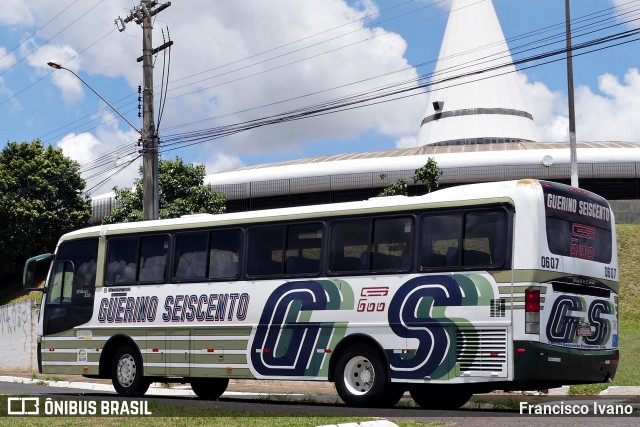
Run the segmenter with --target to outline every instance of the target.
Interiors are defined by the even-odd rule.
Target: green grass
[[[619,276],[620,287],[619,300],[619,336],[620,356],[619,367],[614,380],[611,384],[600,384],[573,386],[569,389],[571,395],[585,395],[596,394],[605,389],[610,385],[623,386],[640,385],[640,224],[619,224],[616,228],[618,236]]]
[[[626,327],[636,322],[640,322],[640,224],[621,224],[616,227],[618,235],[618,246],[619,266],[620,272],[619,279],[620,283],[619,306],[619,316],[621,327],[626,332],[631,331]],[[621,332],[621,342],[623,337]],[[636,333],[635,338],[639,337]]]

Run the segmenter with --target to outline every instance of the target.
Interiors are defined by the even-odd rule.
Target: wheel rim
[[[352,395],[364,395],[370,391],[375,381],[375,371],[370,361],[366,357],[360,356],[355,356],[345,366],[343,376],[346,387]]]
[[[118,381],[123,387],[127,387],[131,386],[135,379],[136,375],[136,364],[134,359],[130,354],[125,354],[119,359],[117,367],[117,375]]]

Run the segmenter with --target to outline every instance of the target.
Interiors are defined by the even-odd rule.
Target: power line
[[[523,69],[538,67],[547,64],[564,60],[561,55],[566,54],[567,48],[548,51],[527,57],[459,75],[445,78],[440,80],[411,86],[372,95],[367,98],[358,98],[346,99],[341,103],[335,101],[328,103],[302,108],[288,112],[240,123],[214,128],[180,134],[171,135],[163,141],[161,152],[168,152],[181,148],[198,144],[264,126],[352,110],[421,94],[415,91],[437,84],[452,83],[448,87],[471,83],[480,80],[497,77],[515,71],[508,71],[497,74],[485,75],[505,68],[517,65],[524,65]],[[579,56],[587,54],[640,40],[640,29],[619,32],[615,34],[593,39],[573,46],[574,56]],[[139,158],[139,154],[122,165],[115,165],[106,170],[90,176],[87,180],[109,173],[111,174],[84,192],[89,193],[103,184],[121,172]],[[86,164],[81,167],[85,173],[91,168],[85,168]],[[478,76],[473,81],[467,78]]]
[[[456,80],[480,75],[512,66],[526,64],[533,61],[545,61],[538,64],[528,65],[523,68],[528,69],[558,61],[563,59],[546,60],[567,53],[567,48],[561,48],[521,59],[456,76],[445,78],[436,82],[425,83],[403,88],[358,99],[350,99],[340,103],[336,102],[332,105],[318,105],[235,124],[198,131],[172,135],[164,138],[162,152],[172,151],[177,148],[166,149],[179,144],[178,148],[197,144],[268,125],[318,116],[368,106],[400,99],[404,97],[422,94],[415,92],[435,84],[440,84]],[[621,32],[574,45],[571,50],[578,52],[573,56],[578,56],[636,41],[640,38],[625,40],[640,34],[640,29]],[[585,51],[579,52],[605,43],[612,43],[611,45]],[[495,77],[493,75],[472,81]],[[456,85],[472,83],[470,80]],[[501,74],[506,74],[515,71],[509,71]]]
[[[0,102],[0,106],[6,103],[20,95],[39,83],[50,75],[52,71],[49,72],[22,89],[18,92]],[[98,39],[82,50],[68,60],[67,62],[74,59],[103,40],[109,35],[115,31],[112,29],[106,33]]]
[[[70,27],[81,19],[88,15],[88,13],[97,7],[104,0],[97,0],[99,1],[87,10],[83,12],[75,19],[51,37],[41,44],[35,49],[24,56],[19,60],[3,71],[0,75],[1,78],[4,74],[27,58],[31,56],[36,52],[42,47],[46,45],[69,28]]]
[[[349,99],[355,99],[383,90],[387,90],[394,87],[412,83],[447,74],[454,72],[459,73],[468,68],[492,62],[509,57],[509,51],[504,51],[502,56],[487,56],[470,61],[455,67],[442,70],[438,73],[433,73],[426,75],[422,75],[417,78],[398,82],[377,88],[372,89],[362,93],[349,95],[349,96],[326,102],[319,105],[330,105],[330,103],[339,103]],[[525,49],[517,50],[519,54],[551,45],[554,43],[547,43],[540,46],[536,46]],[[631,22],[632,20],[627,21],[607,26],[610,28]],[[265,106],[270,106],[291,100],[291,99],[268,104]],[[592,33],[595,31],[587,31],[579,35],[584,36]],[[265,107],[261,106],[255,108],[244,110],[245,111]],[[186,126],[186,124],[178,126],[181,127]],[[557,40],[559,42],[564,40]],[[548,38],[542,39],[547,40]]]
[[[10,50],[5,53],[1,58],[0,56],[0,62],[6,57],[28,41],[32,39],[37,34],[66,11],[81,0],[76,0],[72,3],[71,3],[54,16],[48,21],[27,37],[22,41],[16,45]]]
[[[336,50],[321,53],[292,63],[282,65],[268,70],[264,70],[258,73],[255,73],[249,76],[246,76],[235,79],[204,88],[174,96],[168,98],[169,100],[177,98],[183,96],[196,93],[226,84],[261,74],[272,70],[281,68],[288,65],[315,58],[317,56],[323,55],[331,52]],[[360,83],[389,75],[389,74],[403,72],[409,69],[422,67],[435,62],[435,60],[432,60],[425,62],[408,67],[391,73],[387,73],[377,76],[372,77],[368,79],[364,79],[357,82],[353,82],[349,84],[342,85],[335,88],[329,89],[323,91],[313,92],[316,94],[339,88],[342,88],[352,84]],[[518,40],[524,38],[530,37],[546,32],[550,31],[557,27],[564,26],[564,23],[560,23],[550,26],[514,37],[507,40]],[[594,12],[590,14],[577,18],[573,20],[577,23],[581,22],[582,20],[589,19],[590,16],[603,15],[615,13],[615,7],[611,7],[605,9],[601,11]],[[260,55],[263,53],[273,51],[285,46],[287,46],[296,43],[296,41],[269,50],[253,56]],[[311,94],[304,95],[286,100],[279,101],[276,103],[281,103],[286,102],[290,100],[298,99],[310,96]],[[261,108],[272,105],[273,104],[266,104],[268,105],[245,109],[239,112],[244,112],[250,110]],[[639,0],[634,0],[623,4],[618,7],[623,8],[628,5],[633,3],[637,3]],[[333,30],[331,29],[323,32],[300,39],[301,40],[307,39],[315,36]],[[170,89],[173,91],[177,90],[181,88],[189,86],[189,85],[199,83],[197,82]],[[190,124],[180,124],[166,129],[171,129],[186,126]],[[385,10],[393,9],[410,2],[404,2]],[[409,25],[410,26],[416,25],[418,23],[424,22],[424,20],[420,20],[422,21],[415,22]],[[210,118],[208,119],[202,119],[197,122],[201,122],[209,120],[213,120],[215,118]],[[49,139],[46,141],[50,141],[61,135],[57,135]],[[217,116],[217,118],[227,116],[225,115],[236,114],[234,113],[229,113],[222,116]],[[186,78],[181,78],[183,79],[178,79],[171,82],[172,83],[183,80]],[[350,24],[348,23],[334,28],[334,29],[342,27]],[[71,125],[72,124],[68,124],[61,128],[56,129],[56,131]],[[224,66],[238,62],[243,60],[239,60],[225,65]],[[53,132],[53,131],[40,137],[43,138]],[[457,55],[464,55],[470,52],[464,52]],[[207,71],[195,74],[193,75],[196,76],[204,73]],[[389,18],[383,22],[389,21],[394,18]],[[98,117],[90,121],[98,120],[101,117]],[[427,6],[433,5],[439,2],[434,2]],[[344,46],[337,49],[343,49],[344,48],[349,46]],[[361,20],[357,20],[350,22],[353,23]],[[68,131],[71,131],[78,128],[76,127]],[[133,102],[130,102],[125,105],[129,105]],[[116,104],[121,100],[119,100],[114,103]],[[191,124],[198,123],[196,122],[192,122]],[[122,100],[127,98],[127,97],[120,99]],[[424,6],[420,8],[427,7]],[[217,68],[224,67],[222,66]],[[388,34],[388,32],[384,34]],[[367,39],[366,41],[371,39]],[[359,43],[364,41],[360,41]],[[213,78],[218,76],[214,76]],[[94,129],[94,127],[90,129]]]
[[[170,83],[176,83],[180,81],[194,77],[232,65],[270,53],[316,37],[338,29],[346,27],[359,22],[364,22],[366,19],[381,15],[383,13],[397,8],[415,1],[416,0],[410,0],[406,1],[403,1],[393,6],[351,21],[301,38],[260,52],[237,60],[232,61],[210,69],[199,72],[195,74],[177,79]],[[418,8],[422,9],[437,3],[441,3],[444,0],[439,0],[429,5]]]
[[[367,15],[364,17],[320,32],[282,45],[239,60],[234,61],[220,66],[213,69],[204,71],[169,82],[174,83],[180,81],[218,69],[256,57],[294,44],[304,40],[312,38],[317,36],[352,24],[380,14],[383,12],[391,10],[406,4],[414,2],[416,0],[410,0],[408,1],[401,2],[393,6],[382,10],[376,13]],[[387,22],[417,11],[441,3],[446,0],[437,0],[429,4],[425,5],[406,13],[387,19],[381,22]],[[58,130],[71,125],[69,124],[40,136],[39,138],[41,139]],[[195,83],[186,84],[178,88],[173,88],[172,91],[184,87],[188,87],[199,82],[193,82]],[[118,105],[119,102],[132,95],[129,95],[113,103],[114,105]],[[304,48],[296,50],[297,51],[305,49],[317,45],[315,44]],[[269,59],[249,66],[252,66],[271,60]],[[332,38],[331,40],[345,36],[343,35]],[[364,27],[356,31],[360,31],[369,27]],[[316,44],[326,43],[328,40],[324,41]],[[199,91],[189,92],[188,94],[196,93]],[[92,113],[84,117],[88,117],[96,113]],[[447,14],[446,13],[436,16],[439,17]],[[209,79],[221,76],[219,75],[209,78]],[[170,97],[167,99],[173,99],[176,97]],[[479,0],[479,2],[485,1],[487,0]],[[82,119],[77,119],[74,123]],[[227,73],[221,74],[226,76]],[[286,56],[292,52],[285,54]],[[370,39],[366,39],[365,41]],[[131,104],[129,103],[125,105]]]
[[[336,104],[341,102],[343,103],[347,101],[357,101],[359,97],[365,96],[374,93],[379,92],[383,90],[388,90],[395,86],[402,86],[400,85],[416,81],[423,80],[427,78],[433,77],[433,74],[426,76],[422,76],[417,79],[409,81],[402,82],[398,82],[392,85],[389,85],[366,92],[361,94],[351,95],[347,97],[329,102],[324,104],[323,106],[328,106],[332,104],[330,103]],[[171,135],[164,140],[163,145],[168,143],[176,136]],[[195,131],[198,132],[209,132],[206,130],[202,131]],[[481,58],[486,62],[488,58]],[[459,72],[462,68],[462,67],[457,69]],[[478,60],[475,60],[477,66]],[[433,85],[437,82],[432,82]],[[525,59],[529,61],[529,58]],[[236,131],[232,132],[236,134]],[[495,57],[493,60],[495,61]]]
[[[312,106],[299,109],[273,116],[221,127],[194,131],[199,133],[179,133],[170,135],[162,142],[163,153],[187,146],[198,144],[206,141],[205,140],[197,141],[198,138],[215,139],[263,126],[310,117],[314,117],[340,111],[345,111],[356,108],[362,108],[362,103],[376,104],[402,98],[408,96],[414,96],[424,92],[406,94],[409,92],[421,89],[419,85],[415,85],[388,93],[383,93],[382,90],[387,90],[392,87],[408,83],[406,82],[397,82],[392,85],[388,85],[362,94],[356,94]],[[531,56],[521,60],[512,62],[512,64],[524,64],[525,62],[534,60],[535,56]],[[614,45],[588,51],[574,56],[578,56],[596,51],[612,47]],[[615,34],[608,36],[608,40],[601,41],[601,43],[610,42],[614,40]],[[630,20],[617,24],[608,26],[608,28],[630,22]],[[269,122],[258,122],[265,119],[275,119],[275,121]],[[576,49],[589,47],[586,45],[577,45]],[[187,137],[191,139],[185,143],[180,141]],[[555,55],[561,54],[556,51],[549,51]],[[419,79],[425,80],[428,76],[420,76]],[[371,94],[375,92],[379,92],[375,97]],[[283,117],[284,114],[290,114],[290,117]],[[455,78],[462,78],[467,75],[462,75]],[[539,49],[541,46],[534,46],[533,48]],[[636,40],[624,41],[628,43]],[[433,80],[430,84],[437,84]],[[362,98],[368,94],[369,98]],[[545,64],[551,62],[555,61],[547,61]],[[429,86],[424,84],[423,88]],[[537,66],[544,65],[539,63]],[[620,35],[624,33],[617,33]]]

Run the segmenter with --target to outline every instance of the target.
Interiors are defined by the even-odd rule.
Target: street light
[[[52,60],[48,62],[47,61],[47,65],[53,68],[58,70],[62,69],[70,72],[77,78],[94,93],[112,109],[116,113],[135,130],[140,134],[141,132],[114,107],[103,97],[91,86],[83,79],[76,73],[70,69],[63,66],[57,62]]]
[[[565,0],[565,20],[567,60],[566,59],[567,69],[568,103],[569,103],[569,128],[570,150],[570,165],[571,187],[579,187],[578,167],[577,154],[575,113],[574,100],[573,64],[572,57],[571,27],[570,0]]]

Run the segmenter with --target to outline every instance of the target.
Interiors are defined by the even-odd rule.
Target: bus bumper
[[[618,364],[619,353],[618,349],[606,350],[590,350],[565,348],[537,342],[523,341],[514,341],[514,381],[525,383],[538,383],[546,385],[564,385],[607,382],[614,378]]]

